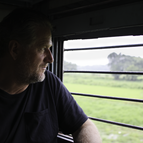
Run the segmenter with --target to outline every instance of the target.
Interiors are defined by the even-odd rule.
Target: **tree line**
[[[139,57],[132,56],[126,55],[120,53],[118,54],[114,52],[108,55],[109,64],[107,65],[110,67],[110,71],[135,71],[140,72],[138,71],[143,71],[143,58]],[[125,80],[134,81],[138,80],[139,75],[134,75],[128,74],[124,75],[118,74],[113,74],[114,79],[117,80],[123,79]],[[68,70],[72,71],[73,70],[77,70],[77,65],[70,62],[64,61],[64,70]]]
[[[64,61],[64,70],[72,71],[77,70],[77,65],[70,62]]]

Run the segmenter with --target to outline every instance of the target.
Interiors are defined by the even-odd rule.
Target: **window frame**
[[[68,16],[60,18],[60,14],[56,17],[56,15],[54,15],[56,18],[54,19],[55,31],[53,39],[53,44],[52,51],[54,58],[54,63],[50,66],[49,70],[53,72],[56,75],[63,81],[63,74],[69,72],[88,73],[92,73],[97,74],[95,73],[106,74],[126,74],[143,75],[143,72],[126,72],[96,71],[63,71],[63,61],[64,51],[69,51],[74,49],[64,49],[63,46],[64,41],[68,40],[83,39],[101,38],[104,37],[126,36],[134,35],[143,35],[143,19],[140,18],[143,11],[140,7],[143,6],[143,2],[136,2],[127,5],[123,5],[115,7],[113,7],[109,9],[104,9],[96,10],[92,12],[88,12],[84,14],[78,14],[74,16]],[[72,94],[82,96],[86,96],[98,98],[102,98],[112,100],[112,99],[117,100],[122,100],[126,101],[133,102],[143,103],[143,100],[126,98],[122,98],[107,96],[83,94],[79,93],[70,93]],[[143,127],[140,127],[121,123],[109,121],[101,119],[90,117],[89,118],[96,121],[122,126],[143,131]],[[98,19],[98,16],[103,16],[102,23],[92,23],[96,17],[97,16]],[[113,48],[112,46],[110,47],[99,47],[95,49],[98,49]],[[134,15],[132,18],[130,13],[133,8],[134,10]],[[127,47],[132,46],[130,45],[123,45],[123,47]],[[128,13],[125,13],[125,16],[123,15],[124,11],[128,11]],[[135,44],[137,45],[132,45],[133,46],[143,46],[139,44],[139,45]],[[116,46],[116,48],[121,48],[121,46]],[[117,16],[114,11],[116,8]],[[118,16],[119,20],[117,22],[116,19]],[[74,21],[74,24],[71,23],[71,21]],[[124,17],[125,21],[121,19]],[[100,15],[96,15],[97,12]],[[82,21],[86,21],[83,24]],[[78,50],[80,49],[75,49]]]

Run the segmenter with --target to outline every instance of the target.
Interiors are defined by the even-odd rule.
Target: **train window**
[[[63,81],[65,85],[72,94],[78,103],[89,117],[98,127],[102,137],[103,142],[119,142],[117,143],[128,142],[132,143],[139,142],[137,143],[143,142],[143,135],[142,137],[143,124],[142,119],[143,111],[142,105],[143,99],[143,36],[123,36],[119,37],[113,37],[92,39],[80,40],[82,39],[74,40],[70,40],[64,41],[64,70]]]

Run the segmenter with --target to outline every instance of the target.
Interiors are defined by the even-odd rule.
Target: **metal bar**
[[[135,126],[127,124],[116,122],[105,120],[91,117],[88,117],[92,120],[99,121],[101,122],[108,123],[121,126],[130,128],[139,130],[143,130],[143,127]]]
[[[143,44],[134,44],[132,45],[125,45],[111,46],[100,47],[96,47],[82,48],[74,48],[68,49],[64,49],[64,51],[70,51],[83,50],[90,50],[101,49],[105,49],[118,48],[125,48],[130,47],[128,48],[133,47],[138,47],[143,46]]]
[[[59,133],[58,133],[57,137],[60,139],[65,140],[69,142],[73,142],[72,143],[74,142],[72,137]]]
[[[63,133],[59,131],[58,134],[58,135],[71,139],[73,139],[73,136],[69,134],[67,135],[68,134],[63,134]]]
[[[64,71],[64,73],[93,73],[106,74],[130,74],[135,75],[133,74],[138,75],[143,75],[143,72],[137,71],[132,71],[134,72],[130,71]]]
[[[84,96],[91,97],[102,98],[107,99],[120,100],[134,102],[138,102],[143,103],[143,100],[139,99],[125,98],[119,97],[105,96],[97,95],[89,94],[75,93],[71,92],[72,95]]]
[[[59,40],[58,47],[58,62],[57,67],[58,71],[57,75],[61,80],[62,82],[63,80],[63,52],[64,54],[63,49],[63,40],[59,39],[58,42]]]
[[[54,62],[51,64],[53,65],[52,67],[52,71],[56,76],[56,66],[57,56],[56,52],[58,43],[57,40],[57,38],[54,38],[53,41],[52,49],[52,53],[54,58]]]
[[[60,42],[58,38],[58,42],[57,53],[57,75],[60,79],[61,77],[61,70],[62,72],[61,66],[62,62],[61,61],[61,40]]]

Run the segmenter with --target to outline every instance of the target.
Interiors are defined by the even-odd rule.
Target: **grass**
[[[91,74],[81,74],[75,73],[77,74],[64,74],[64,83],[72,83],[76,84],[77,82],[77,84],[88,85],[100,86],[117,87],[128,88],[132,89],[130,88],[139,89],[143,89],[143,80],[136,81],[132,81],[118,80],[113,80],[115,79],[111,76],[113,75],[95,74],[97,75]],[[139,77],[141,78],[140,75]]]
[[[74,96],[75,99],[82,108],[87,115],[92,117],[101,118],[107,120],[115,121],[138,126],[143,126],[142,118],[143,112],[142,105],[139,103],[135,103],[135,104],[127,102],[122,101],[118,101],[102,99],[94,99],[87,97],[83,97],[81,98],[77,96]]]
[[[85,93],[90,94],[103,95],[112,96],[119,97],[132,98],[143,99],[143,91],[142,89],[126,88],[116,87],[97,85],[93,86],[95,85],[87,85],[81,84],[65,83],[64,81],[64,85],[65,84],[69,91],[74,92]]]
[[[143,82],[141,81],[134,82],[126,81],[117,81],[112,78],[112,76],[93,76],[92,74],[86,75],[74,74],[65,74],[64,77],[64,83],[68,90],[72,92],[76,92],[83,93],[101,95],[114,96],[119,97],[132,98],[143,99]],[[87,97],[78,96],[74,95],[74,97],[77,102],[82,108],[87,115],[92,117],[119,122],[143,127],[143,108],[142,103],[130,102],[124,101],[103,99]],[[95,122],[95,123],[99,129],[100,132],[103,140],[103,142],[110,143],[139,143],[143,142],[143,131],[117,126],[100,122]]]
[[[96,125],[97,126],[102,138],[102,142],[105,143],[142,143],[143,141],[143,135],[142,131],[137,130],[123,127],[109,124],[104,123],[100,122],[95,122],[94,120],[94,122]]]

